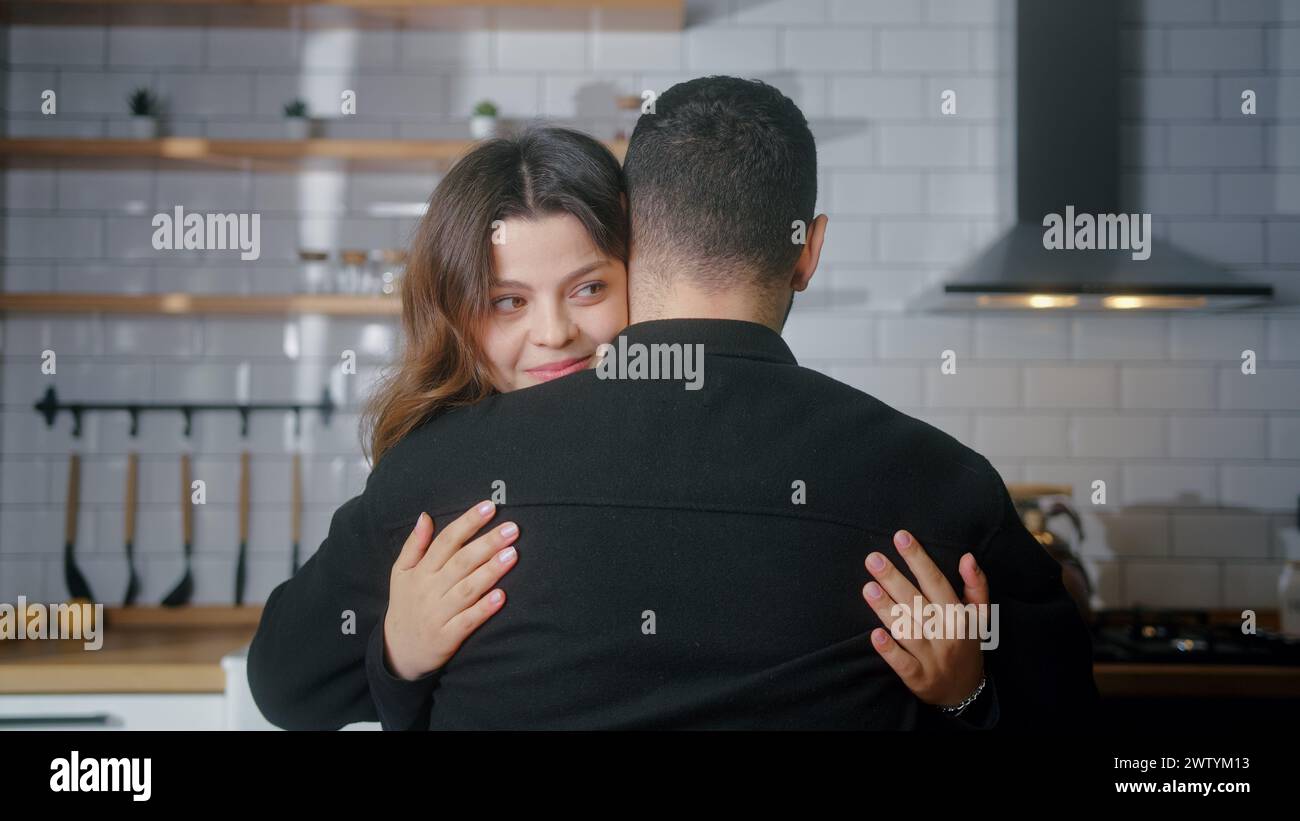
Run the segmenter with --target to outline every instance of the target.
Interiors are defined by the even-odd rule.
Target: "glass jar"
[[[298,253],[301,276],[307,293],[315,294],[331,292],[335,286],[328,262],[329,255],[327,251],[299,249]]]
[[[362,292],[363,280],[367,264],[368,253],[364,250],[347,249],[349,250],[341,250],[339,254],[341,263],[337,275],[337,292],[347,294],[356,294]]]
[[[379,271],[379,293],[386,295],[393,295],[397,293],[400,286],[400,281],[405,272],[407,254],[404,249],[387,249],[381,252]]]

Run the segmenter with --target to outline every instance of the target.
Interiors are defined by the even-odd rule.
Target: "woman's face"
[[[622,260],[606,258],[595,245],[580,221],[568,214],[531,219],[506,219],[492,247],[497,278],[491,287],[489,313],[481,333],[481,343],[490,364],[494,386],[502,393],[538,384],[597,365],[596,348],[610,341],[627,325],[627,296],[626,269]]]

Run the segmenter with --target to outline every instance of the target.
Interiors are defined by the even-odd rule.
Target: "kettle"
[[[1062,567],[1062,582],[1087,622],[1092,616],[1091,600],[1093,585],[1085,568],[1067,540],[1049,527],[1051,520],[1064,515],[1068,519],[1080,545],[1085,537],[1080,516],[1071,503],[1073,489],[1068,485],[1035,484],[1007,485],[1013,501],[1026,529]]]

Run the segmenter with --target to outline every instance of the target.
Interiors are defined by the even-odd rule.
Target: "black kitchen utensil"
[[[191,499],[190,456],[185,452],[181,457],[181,489],[183,544],[183,551],[185,562],[185,571],[181,580],[162,602],[164,606],[175,607],[187,604],[191,599],[194,587],[192,573],[193,511]]]
[[[296,574],[299,568],[299,555],[302,495],[300,454],[295,452],[292,458],[291,469],[292,473],[291,516],[291,556],[292,574]]]
[[[73,452],[70,456],[65,531],[64,568],[66,585],[72,598],[83,598],[94,602],[94,596],[85,578],[78,568],[74,557],[77,528],[79,493],[79,455]]]
[[[240,461],[241,471],[240,475],[239,516],[239,542],[235,584],[235,605],[243,605],[246,580],[246,574],[249,515],[250,467],[250,453],[244,450],[241,454]]]
[[[138,454],[132,451],[128,456],[126,486],[126,497],[124,510],[125,524],[125,549],[128,566],[128,583],[123,602],[125,606],[133,606],[139,591],[139,581],[134,562],[134,540],[137,496],[138,464]]]

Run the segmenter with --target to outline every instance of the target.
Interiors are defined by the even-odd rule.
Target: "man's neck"
[[[631,323],[661,319],[688,318],[741,320],[765,325],[780,334],[785,318],[784,305],[777,311],[772,304],[773,300],[752,288],[739,288],[720,293],[708,293],[683,282],[680,277],[674,279],[671,285],[656,285],[630,289],[629,319]]]

